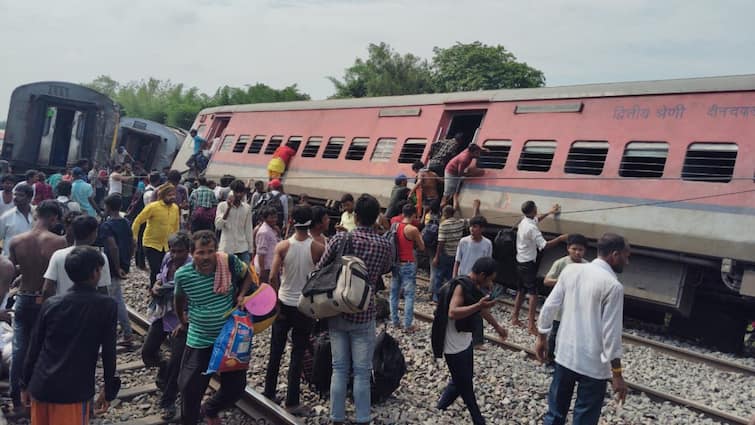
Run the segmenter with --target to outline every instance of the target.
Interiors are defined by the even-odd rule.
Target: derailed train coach
[[[188,136],[188,132],[182,129],[171,127],[149,120],[138,118],[125,117],[119,123],[115,146],[124,146],[134,160],[142,163],[145,169],[150,170],[154,169],[158,170],[171,165],[184,140]]]
[[[12,93],[5,133],[0,159],[11,162],[14,166],[14,171],[18,173],[28,169],[57,170],[75,163],[79,160],[85,158],[91,161],[103,163],[109,159],[113,148],[120,115],[120,107],[107,96],[92,89],[80,85],[64,82],[36,82],[17,87]]]
[[[393,178],[399,173],[414,175],[410,166],[415,160],[427,161],[433,140],[463,133],[463,147],[474,142],[486,149],[478,162],[486,175],[463,183],[461,191],[462,213],[468,214],[473,198],[482,200],[481,213],[488,219],[491,238],[502,228],[516,227],[521,217],[520,205],[530,199],[544,209],[557,202],[564,208],[557,218],[540,223],[544,234],[581,233],[593,241],[587,257],[595,257],[594,241],[605,231],[626,235],[633,248],[631,264],[621,276],[628,307],[663,324],[671,313],[670,325],[681,333],[705,338],[722,348],[733,351],[741,347],[746,320],[753,318],[755,303],[755,193],[753,178],[755,163],[755,74],[688,79],[368,98],[220,106],[201,110],[193,126],[201,136],[214,142],[207,175],[213,179],[229,173],[243,179],[266,178],[266,167],[276,149],[285,142],[297,151],[283,179],[287,193],[306,193],[311,201],[334,205],[343,193],[372,193],[386,206],[390,196]],[[515,287],[513,256],[506,255],[498,279]],[[565,255],[563,249],[546,250],[539,263],[539,276],[543,276],[556,258]],[[184,158],[177,158],[175,167],[183,166]]]

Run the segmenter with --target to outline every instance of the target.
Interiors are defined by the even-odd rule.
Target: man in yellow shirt
[[[176,198],[176,188],[171,184],[164,184],[157,189],[158,201],[148,204],[135,219],[132,225],[132,230],[135,236],[138,235],[140,226],[146,222],[146,226],[143,236],[143,243],[145,255],[150,269],[150,275],[149,288],[153,285],[159,272],[164,255],[168,250],[168,238],[179,230],[179,224],[180,212],[179,207],[175,204]]]

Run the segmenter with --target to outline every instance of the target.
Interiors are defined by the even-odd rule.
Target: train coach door
[[[437,134],[439,139],[445,138],[448,139],[452,138],[457,134],[461,134],[462,143],[459,148],[459,152],[475,141],[480,128],[485,117],[486,109],[468,109],[447,109],[444,114],[439,128]]]
[[[215,153],[215,150],[220,148],[219,140],[225,129],[228,125],[231,118],[230,116],[221,116],[215,115],[212,119],[212,123],[208,132],[206,139],[211,146],[211,152]]]

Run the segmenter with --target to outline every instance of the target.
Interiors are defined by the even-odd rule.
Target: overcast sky
[[[367,43],[385,41],[397,50],[431,58],[433,46],[447,47],[457,42],[481,41],[488,44],[502,44],[521,60],[545,72],[548,86],[586,83],[755,73],[755,32],[752,21],[755,14],[755,1],[659,0],[608,1],[604,0],[534,1],[510,0],[473,1],[449,0],[396,0],[390,1],[342,0],[174,0],[38,1],[0,0],[0,38],[2,45],[0,76],[0,121],[6,118],[11,91],[20,84],[44,80],[87,82],[104,73],[121,82],[151,77],[185,83],[210,93],[222,85],[240,86],[260,82],[279,88],[295,83],[314,99],[325,98],[334,92],[326,76],[340,76],[357,56],[365,56]]]

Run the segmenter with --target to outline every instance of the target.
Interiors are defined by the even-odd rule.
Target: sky
[[[431,58],[433,48],[478,41],[492,45],[501,44],[523,61],[545,73],[547,86],[755,73],[755,32],[752,28],[755,2],[750,0],[639,0],[627,1],[605,0],[532,1],[512,0],[389,0],[112,0],[102,1],[0,0],[0,38],[3,42],[0,75],[0,120],[6,120],[11,91],[20,84],[48,80],[88,82],[103,74],[123,83],[152,77],[196,87],[210,94],[221,85],[241,86],[261,82],[279,89],[295,83],[314,99],[326,98],[335,91],[326,76],[340,77],[357,57],[365,57],[368,43],[386,42],[399,52]]]

